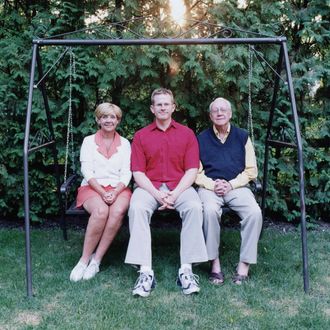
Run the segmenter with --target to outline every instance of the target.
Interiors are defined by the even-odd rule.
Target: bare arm
[[[99,194],[103,200],[103,201],[109,205],[111,204],[110,199],[109,201],[110,196],[110,192],[106,192],[104,188],[99,184],[95,178],[92,178],[88,180],[88,182],[89,186]]]
[[[136,183],[139,187],[147,191],[162,205],[164,205],[164,200],[162,200],[166,197],[167,193],[156,189],[150,180],[145,174],[144,172],[136,171],[134,173],[133,171],[133,176]]]
[[[195,181],[198,170],[197,168],[187,169],[176,188],[172,191],[169,192],[164,200],[165,200],[166,204],[166,208],[174,209],[174,204],[176,200],[182,192],[189,188],[194,182]]]
[[[162,210],[167,208],[172,210],[175,202],[179,195],[193,184],[195,180],[197,173],[198,169],[192,168],[194,169],[188,169],[183,176],[180,181],[176,188],[172,191],[168,192],[161,191],[155,188],[151,181],[143,172],[133,172],[133,174],[135,181],[139,187],[149,192],[161,205],[159,209]]]
[[[190,187],[195,181],[198,170],[197,168],[192,168],[187,170],[183,176],[177,186],[172,192],[171,190],[171,195],[174,200],[175,201],[181,193]]]

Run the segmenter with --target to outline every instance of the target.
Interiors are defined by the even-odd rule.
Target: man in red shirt
[[[152,93],[150,110],[155,115],[155,122],[136,132],[132,144],[131,167],[137,187],[134,191],[130,204],[129,215],[130,238],[125,262],[140,266],[140,273],[133,290],[133,295],[147,297],[155,286],[155,279],[152,267],[150,222],[153,212],[157,209],[176,209],[180,214],[182,221],[180,252],[181,266],[179,270],[177,283],[181,286],[183,294],[196,293],[200,291],[197,276],[192,273],[192,263],[197,263],[207,261],[207,253],[202,229],[203,221],[202,206],[196,190],[191,187],[196,177],[199,165],[199,152],[197,140],[192,130],[174,121],[171,116],[175,109],[175,104],[172,92],[161,87]]]

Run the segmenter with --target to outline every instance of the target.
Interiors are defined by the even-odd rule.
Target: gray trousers
[[[225,204],[238,214],[241,219],[241,238],[240,261],[251,264],[255,264],[257,261],[257,247],[262,225],[262,214],[253,194],[249,188],[243,187],[229,191],[225,196],[221,197],[217,196],[214,192],[203,188],[199,188],[198,193],[203,204],[204,218],[203,228],[209,260],[215,259],[219,257],[220,235],[220,224],[222,212],[222,206]]]
[[[137,265],[152,266],[152,260],[151,237],[150,223],[152,214],[160,205],[156,199],[144,189],[136,188],[133,193],[131,200],[128,214],[129,218],[129,223],[130,237],[126,256],[125,263]],[[174,206],[179,213],[182,220],[182,227],[180,237],[180,258],[181,264],[186,263],[194,263],[203,262],[208,260],[203,231],[203,218],[202,205],[197,193],[191,186],[181,194],[177,199]]]

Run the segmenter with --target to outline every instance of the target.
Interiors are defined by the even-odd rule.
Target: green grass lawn
[[[226,281],[222,287],[215,287],[207,282],[208,264],[201,264],[193,269],[200,276],[201,292],[194,296],[183,296],[177,287],[175,282],[179,261],[179,234],[177,228],[153,229],[153,249],[155,275],[158,283],[156,288],[148,298],[133,298],[130,292],[138,274],[133,268],[123,263],[128,240],[127,228],[124,227],[103,261],[100,273],[90,281],[72,283],[68,280],[70,272],[80,255],[84,234],[84,230],[69,230],[69,240],[65,242],[59,229],[33,229],[31,234],[33,274],[33,287],[34,297],[29,300],[26,296],[25,267],[25,245],[24,232],[19,229],[0,229],[0,329],[261,329],[330,329],[330,265],[329,252],[330,230],[314,230],[308,232],[310,279],[310,292],[306,295],[303,290],[300,232],[296,230],[285,232],[275,229],[265,229],[259,245],[259,258],[257,266],[251,266],[251,281],[240,287],[231,283],[230,278],[238,259],[239,245],[239,230],[225,228],[222,237],[223,245],[221,255]]]

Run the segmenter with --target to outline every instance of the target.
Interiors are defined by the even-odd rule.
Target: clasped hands
[[[161,205],[158,209],[159,210],[171,209],[175,209],[174,206],[174,204],[176,199],[174,196],[174,195],[173,191],[162,191],[158,190],[158,193],[156,198]]]
[[[160,191],[159,189],[156,198],[161,205],[157,210],[174,209],[174,205],[176,198],[174,195],[173,191]],[[221,179],[216,179],[215,182],[214,192],[215,192],[217,196],[221,197],[225,195],[231,190],[233,189],[231,185],[228,181]]]
[[[229,191],[233,189],[231,185],[228,181],[221,179],[217,179],[216,178],[215,183],[214,191],[217,196],[221,197],[228,193]]]
[[[117,194],[116,190],[112,190],[112,191],[105,192],[102,196],[103,201],[107,204],[109,205],[113,204],[117,197],[118,192]]]

